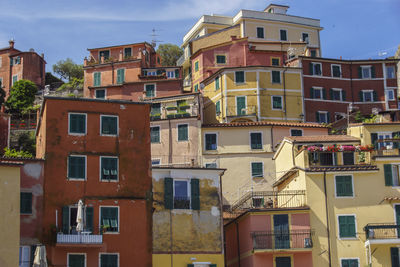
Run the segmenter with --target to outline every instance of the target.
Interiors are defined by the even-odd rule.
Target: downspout
[[[168,119],[168,132],[169,136],[168,137],[169,141],[168,152],[168,164],[171,165],[172,163],[172,151],[173,153],[172,144],[172,132],[171,123],[171,119]]]
[[[328,208],[328,204],[326,182],[326,171],[324,171],[324,178],[323,176],[324,182],[324,192],[325,202],[326,214],[327,228],[328,246],[328,251],[329,263],[329,267],[333,266],[332,265],[331,258],[330,238],[330,234],[329,219]]]
[[[238,267],[242,266],[241,265],[240,250],[240,245],[239,232],[238,223],[236,220],[235,222],[237,233],[237,242],[238,246],[237,244],[238,249],[237,247],[238,257]]]
[[[287,70],[286,66],[283,72],[283,81],[284,97],[284,110],[285,120],[287,120],[287,109],[286,96],[286,92],[285,73]]]
[[[170,209],[170,257],[171,267],[173,267],[173,237],[172,234],[173,236],[172,228],[173,230],[172,225],[172,209]]]
[[[114,65],[115,64],[111,63],[112,71],[112,83],[114,86],[114,79],[115,81],[114,76]]]
[[[271,137],[272,151],[275,152],[274,145],[274,138],[273,129],[274,125],[272,125],[271,127],[271,131],[270,134],[271,132]]]
[[[352,98],[352,103],[354,104],[355,101],[354,100],[353,83],[353,79],[352,70],[352,61],[350,61],[350,86]]]

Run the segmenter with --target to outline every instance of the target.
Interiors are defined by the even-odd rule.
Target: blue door
[[[273,215],[274,225],[275,246],[275,249],[285,249],[290,248],[289,228],[288,219],[288,215],[286,214],[282,214],[278,215]]]

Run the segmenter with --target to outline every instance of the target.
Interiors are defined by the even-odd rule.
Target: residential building
[[[44,59],[44,55],[39,55],[32,49],[26,52],[21,51],[15,48],[14,49],[15,40],[9,40],[9,46],[4,48],[0,48],[0,86],[2,86],[5,91],[7,96],[9,95],[9,91],[15,82],[22,79],[30,80],[37,85],[38,89],[43,89],[45,85],[45,66],[46,62]]]
[[[211,267],[224,266],[224,251],[221,191],[220,180],[225,170],[214,168],[210,169],[194,167],[162,167],[158,166],[152,168],[153,180],[153,199],[154,203],[153,220],[153,267]]]
[[[302,67],[303,71],[303,77],[305,121],[312,122],[330,123],[345,118],[348,112],[359,110],[362,114],[367,115],[381,111],[398,110],[398,85],[396,80],[397,66],[399,60],[393,59],[371,60],[349,60],[322,58],[313,58],[298,56],[300,57],[289,60],[288,65],[295,67]],[[348,107],[351,103],[352,107]]]
[[[8,147],[9,147],[10,139],[10,115],[5,113],[1,113],[0,111],[0,154],[2,155],[5,148]]]
[[[89,49],[90,54],[89,59],[85,58],[84,63],[84,97],[90,98],[109,99],[118,99],[139,101],[147,97],[158,97],[174,95],[178,93],[182,93],[182,79],[181,68],[176,66],[165,67],[161,67],[161,58],[156,52],[153,46],[145,42],[146,43],[140,43]]]
[[[226,171],[222,179],[223,200],[225,205],[232,206],[237,204],[244,196],[248,196],[251,192],[263,190],[267,191],[272,190],[272,185],[275,180],[275,165],[272,159],[276,146],[280,143],[284,136],[295,136],[324,135],[328,133],[328,128],[319,124],[296,123],[282,122],[271,122],[264,121],[260,122],[225,123],[207,124],[202,126],[201,137],[202,163],[204,167],[219,168],[224,168]]]
[[[301,69],[275,66],[271,67],[267,66],[254,66],[250,67],[242,67],[222,68],[206,79],[202,82],[204,101],[204,119],[205,123],[210,123],[223,122],[227,123],[239,121],[283,121],[302,122],[304,118],[302,87]]]
[[[43,229],[43,242],[46,246],[49,266],[151,266],[152,232],[152,213],[150,165],[150,132],[149,121],[150,105],[128,101],[45,97],[41,111],[36,134],[37,138],[37,157],[45,159]],[[82,216],[83,230],[77,228],[78,210]],[[141,116],[132,116],[132,114],[141,114]]]
[[[20,168],[23,162],[10,161],[4,158],[0,158],[0,210],[2,213],[2,218],[0,221],[0,226],[2,230],[2,234],[0,236],[0,241],[2,245],[0,247],[0,266],[18,266],[19,247],[20,237],[20,215],[19,211],[20,201]]]

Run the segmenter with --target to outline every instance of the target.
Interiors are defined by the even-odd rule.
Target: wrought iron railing
[[[372,224],[367,224],[364,228],[365,233],[367,239],[399,239],[400,237],[400,225],[399,225],[392,223],[370,223]]]
[[[57,233],[56,240],[58,244],[102,244],[103,240],[103,229],[101,228],[95,230],[95,233],[91,230],[85,229],[81,232],[76,231],[76,229],[74,225],[69,231],[63,232],[62,233],[62,229],[59,229]]]
[[[174,196],[174,209],[190,209],[190,197],[185,196],[177,197],[179,196]]]
[[[367,164],[371,164],[371,151],[361,151],[347,152],[349,151],[342,152],[316,151],[314,152],[308,151],[308,167],[325,166],[339,166],[352,165]]]
[[[251,235],[253,242],[253,250],[262,249],[290,249],[309,248],[313,248],[312,238],[313,232],[310,228],[305,230],[282,230],[266,231],[262,231],[252,232]]]

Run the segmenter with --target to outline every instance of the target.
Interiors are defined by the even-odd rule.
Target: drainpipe
[[[275,152],[274,145],[274,138],[273,131],[274,125],[272,125],[271,128],[271,137],[272,151]]]
[[[350,86],[352,98],[352,103],[354,104],[355,101],[354,100],[353,83],[353,79],[352,70],[352,60],[350,63]]]
[[[237,248],[238,252],[237,250],[238,254],[238,267],[242,266],[241,265],[240,250],[240,245],[239,232],[238,223],[236,220],[235,222],[237,233],[237,244],[238,250]]]
[[[113,62],[111,62],[112,72],[112,84],[114,84],[114,79],[115,81],[114,76],[114,66]]]
[[[283,81],[284,97],[284,110],[285,120],[287,120],[287,110],[286,95],[286,88],[285,77],[285,73],[287,70],[286,66],[283,72]]]
[[[325,202],[326,214],[327,228],[328,246],[328,251],[329,263],[329,267],[332,267],[331,256],[330,239],[330,234],[329,219],[328,208],[328,204],[326,182],[326,172],[325,170],[323,176],[324,182],[324,192]]]
[[[168,135],[169,140],[168,155],[168,164],[171,165],[172,163],[172,151],[173,153],[172,144],[172,132],[171,123],[171,119],[168,119],[168,127],[169,125],[168,131],[169,137]]]
[[[171,258],[170,256],[171,267],[173,267],[173,238],[172,234],[173,236],[172,223],[172,210],[170,210],[170,254]]]

